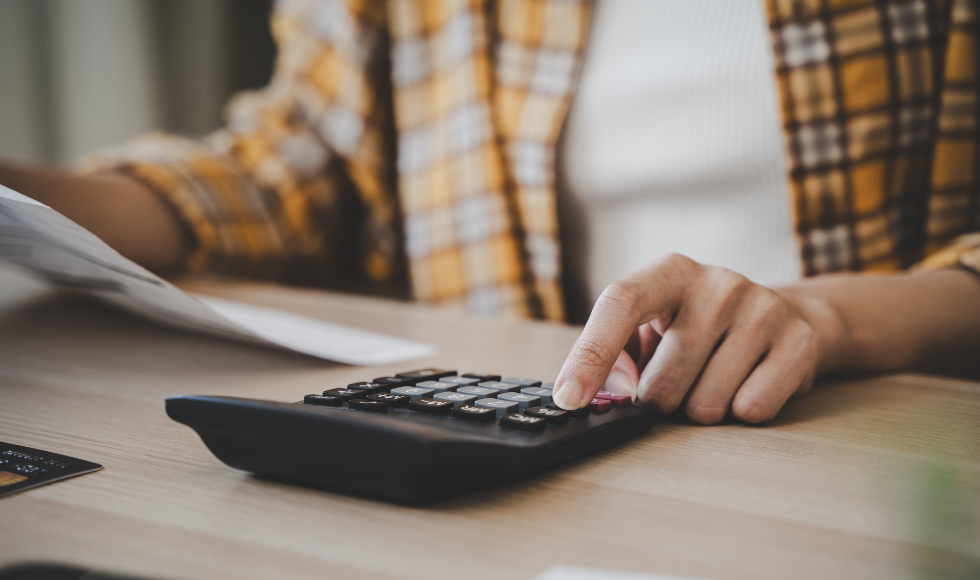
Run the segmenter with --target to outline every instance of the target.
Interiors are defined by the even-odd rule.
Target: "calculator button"
[[[516,384],[522,387],[538,387],[541,385],[541,381],[536,380],[522,377],[508,377],[501,379],[501,382]]]
[[[522,388],[520,392],[524,394],[540,397],[542,404],[546,404],[552,402],[552,390],[536,387],[531,387],[527,388]]]
[[[529,431],[540,431],[546,428],[546,419],[520,414],[510,414],[502,417],[498,423],[502,426]]]
[[[476,401],[474,405],[481,407],[494,409],[498,417],[501,417],[508,414],[515,413],[519,410],[519,404],[516,402],[508,401],[504,401],[497,399],[489,399],[481,399]]]
[[[390,407],[403,407],[409,402],[410,397],[406,395],[395,394],[383,392],[372,394],[367,396],[367,399],[387,402]]]
[[[324,406],[341,406],[345,399],[337,397],[311,394],[304,396],[304,404]]]
[[[541,397],[520,393],[505,392],[498,395],[497,399],[500,400],[510,401],[518,403],[521,410],[531,407],[537,406],[541,404]]]
[[[376,383],[383,384],[388,387],[410,386],[414,386],[417,381],[414,380],[390,376],[376,378],[371,382]]]
[[[628,406],[632,406],[632,399],[630,396],[601,391],[596,394],[595,398],[600,399],[609,400],[613,406],[617,407]]]
[[[348,384],[347,389],[352,390],[356,390],[367,393],[371,393],[384,391],[390,388],[388,385],[381,384],[361,381],[363,382]]]
[[[443,382],[453,384],[457,386],[474,386],[481,382],[479,378],[457,377],[446,377],[440,380]]]
[[[535,407],[530,407],[524,410],[523,414],[530,416],[543,418],[548,422],[554,424],[566,423],[569,417],[569,412],[562,410],[554,409],[544,406],[537,406]]]
[[[323,396],[331,396],[340,398],[344,400],[348,400],[365,396],[365,393],[361,391],[353,389],[346,389],[336,388],[323,391]]]
[[[391,389],[391,394],[405,395],[413,400],[424,397],[428,397],[435,392],[431,389],[416,387],[399,387]]]
[[[448,370],[442,369],[428,368],[408,372],[398,373],[395,376],[396,378],[409,379],[417,382],[429,380],[433,380],[448,376],[453,376],[458,373],[454,370]]]
[[[408,406],[409,410],[435,414],[448,414],[453,406],[453,402],[437,400],[429,398],[422,398],[409,401]]]
[[[348,407],[351,409],[376,412],[387,412],[390,405],[389,402],[371,399],[355,399],[348,402]]]
[[[500,391],[494,389],[490,389],[477,386],[469,386],[467,387],[460,387],[455,391],[458,393],[477,396],[479,398],[496,398]]]
[[[498,381],[491,381],[487,382],[480,382],[477,386],[482,388],[493,389],[499,392],[515,392],[520,390],[521,386],[516,384],[500,382]]]
[[[566,410],[562,409],[553,402],[545,405],[548,408],[556,410],[562,410],[567,412],[570,417],[574,417],[578,418],[588,416],[590,413],[590,409],[588,406],[573,410]]]
[[[594,398],[589,404],[588,408],[592,413],[597,414],[603,413],[609,411],[612,405],[611,401],[603,399]]]
[[[451,382],[433,381],[426,381],[417,384],[416,386],[420,388],[431,389],[433,392],[438,393],[449,391],[454,391],[460,386]]]
[[[540,386],[540,388],[550,390],[554,390],[554,385],[555,385],[554,381],[549,383],[545,383]]]
[[[465,404],[463,405],[452,407],[451,414],[454,417],[476,421],[491,421],[496,417],[496,413],[494,409],[479,407],[472,405]]]
[[[501,379],[501,375],[494,375],[478,373],[467,373],[461,376],[468,378],[476,378],[480,380],[480,382],[485,382],[498,381]]]
[[[473,395],[469,395],[456,392],[445,392],[436,394],[432,398],[432,399],[452,402],[454,405],[458,406],[471,403],[477,400],[477,397]]]

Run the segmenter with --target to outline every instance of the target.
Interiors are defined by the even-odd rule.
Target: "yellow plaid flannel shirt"
[[[358,287],[481,311],[563,319],[555,185],[555,147],[580,70],[591,13],[589,0],[281,0],[273,11],[272,28],[281,53],[269,87],[237,96],[228,108],[228,127],[201,141],[153,134],[93,158],[88,167],[124,171],[156,190],[175,209],[193,242],[186,269],[345,287],[345,279],[364,281]],[[980,270],[980,234],[980,190],[977,108],[977,0],[768,0],[790,164],[790,178],[806,274],[851,270],[896,270],[924,261],[926,267],[965,266]]]

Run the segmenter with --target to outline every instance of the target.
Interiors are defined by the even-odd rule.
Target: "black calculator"
[[[565,412],[551,402],[552,385],[528,378],[472,373],[458,375],[456,371],[429,368],[377,378],[306,395],[301,402],[289,403],[219,396],[176,396],[165,401],[169,417],[194,429],[214,455],[229,466],[265,477],[405,503],[424,504],[510,481],[544,470],[647,432],[658,419],[655,409],[634,404],[630,397],[602,392],[585,408]]]

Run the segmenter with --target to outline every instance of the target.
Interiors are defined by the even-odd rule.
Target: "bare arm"
[[[964,270],[950,270],[912,274],[871,275],[847,274],[817,277],[776,291],[793,306],[816,331],[821,341],[819,374],[905,369],[937,372],[980,378],[980,277]]]
[[[0,183],[49,206],[92,232],[123,255],[150,269],[163,270],[176,266],[186,250],[187,241],[172,210],[161,201],[158,196],[139,182],[121,174],[80,175],[55,169],[0,162]]]
[[[834,373],[914,369],[980,377],[980,278],[966,271],[952,270],[915,274],[874,275],[851,274],[820,277],[774,291],[755,284],[732,271],[699,264],[682,256],[670,255],[610,286],[601,296],[581,336],[566,361],[556,383],[555,402],[568,409],[586,405],[600,388],[636,396],[668,413],[682,407],[693,420],[707,424],[720,422],[728,413],[752,423],[772,419],[790,396],[806,391],[816,376]]]

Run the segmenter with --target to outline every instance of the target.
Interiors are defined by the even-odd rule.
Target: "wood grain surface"
[[[166,418],[163,399],[174,394],[215,394],[293,401],[305,394],[392,372],[431,365],[553,380],[580,329],[553,324],[476,317],[446,309],[258,284],[193,283],[189,289],[435,343],[441,349],[435,357],[396,367],[359,368],[163,329],[84,297],[66,295],[2,269],[0,273],[0,440],[102,463],[104,471],[0,499],[0,566],[32,560],[57,561],[163,580],[293,578],[531,579],[556,563],[709,579],[946,578],[980,576],[980,384],[947,378],[906,374],[823,381],[809,396],[791,402],[776,421],[762,428],[731,422],[715,427],[699,427],[669,416],[647,436],[517,484],[418,509],[261,480],[222,465],[191,430]]]

